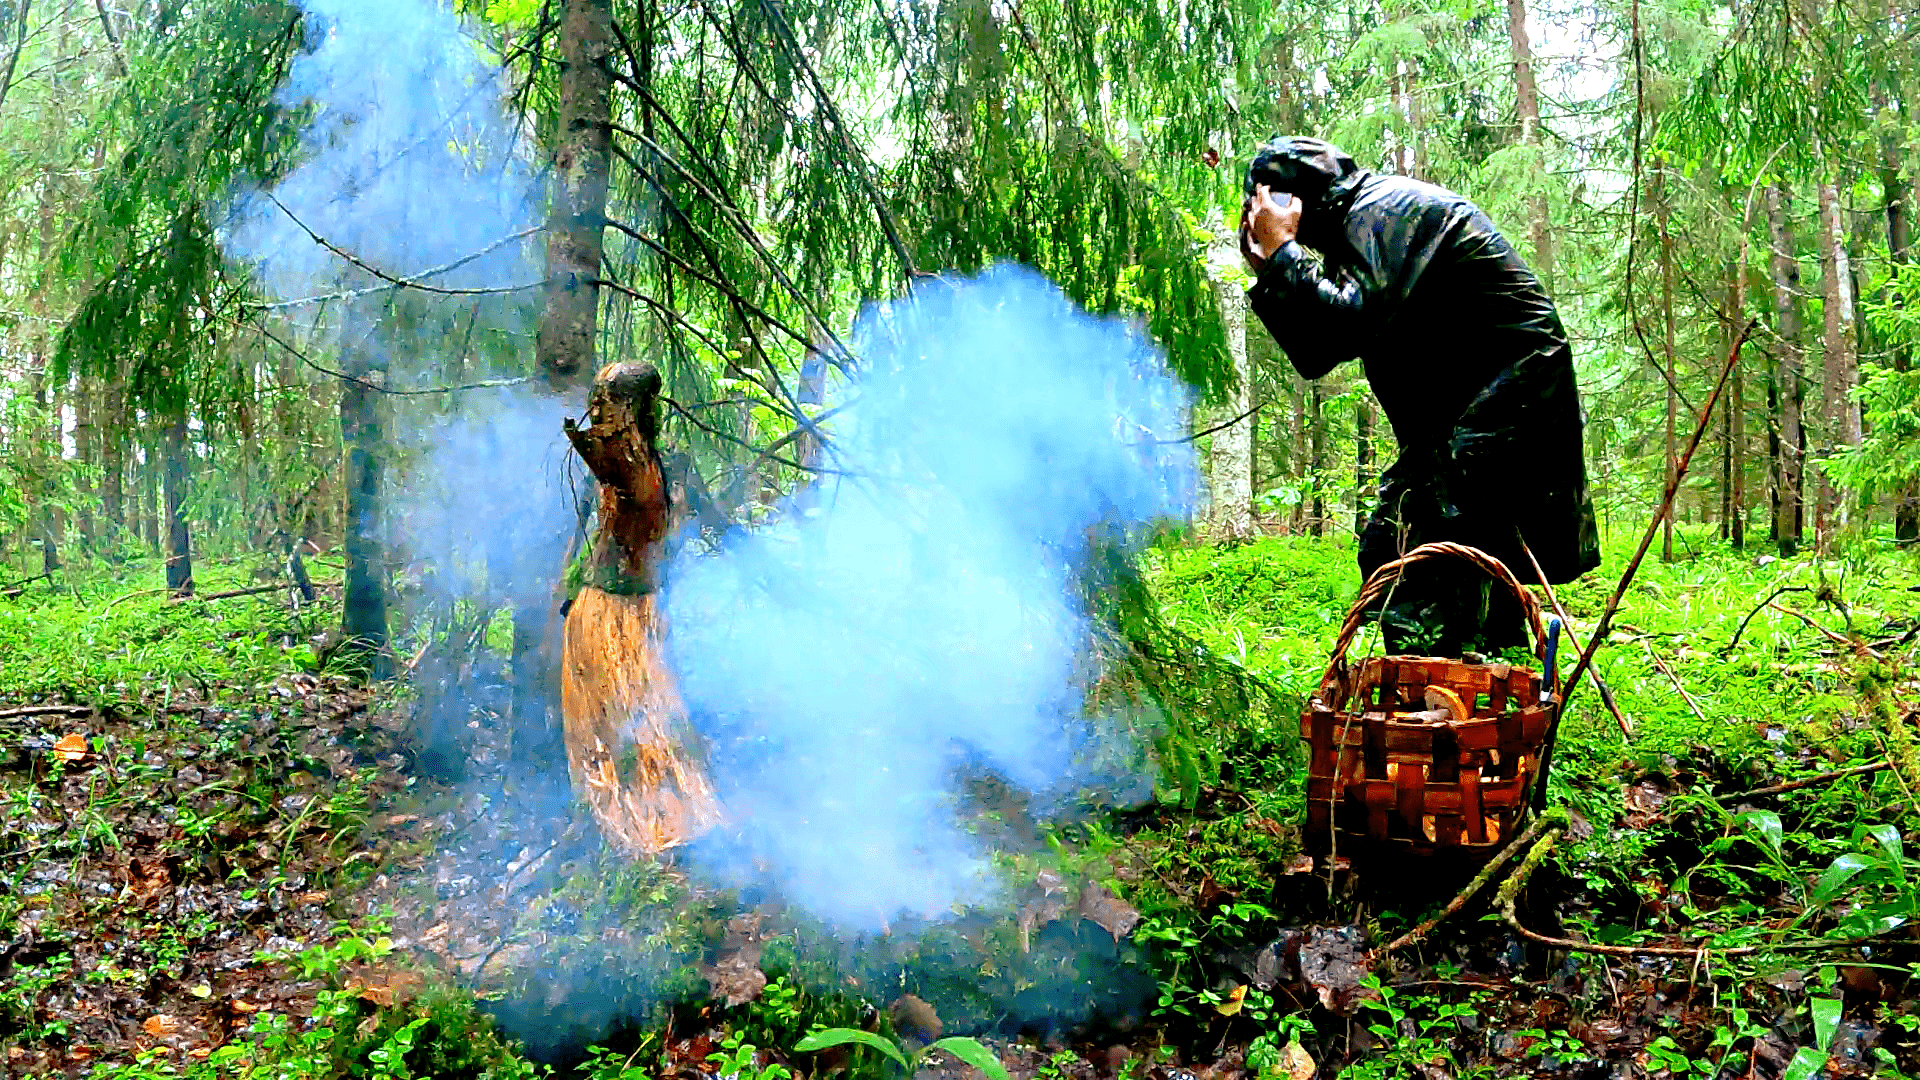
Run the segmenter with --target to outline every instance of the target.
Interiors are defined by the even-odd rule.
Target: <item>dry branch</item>
[[[1729,797],[1737,800],[1777,794],[1828,784],[1850,776],[1868,775],[1892,768],[1890,762],[1882,761],[1876,763],[1848,768],[1801,779],[1753,789]]]
[[[42,715],[58,715],[76,718],[93,714],[97,710],[91,705],[34,705],[0,710],[0,720]]]

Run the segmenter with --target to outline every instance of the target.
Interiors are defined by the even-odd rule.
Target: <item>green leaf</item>
[[[1879,844],[1886,854],[1889,867],[1898,879],[1904,882],[1906,876],[1903,846],[1899,831],[1893,824],[1883,824],[1867,829],[1868,834]]]
[[[1815,1047],[1821,1054],[1824,1060],[1826,1050],[1830,1046],[1839,1025],[1842,1013],[1842,1001],[1837,998],[1812,997],[1810,1001],[1815,1038]]]
[[[992,1080],[1009,1080],[1009,1075],[1003,1064],[994,1052],[973,1038],[962,1036],[941,1038],[928,1046],[927,1051],[939,1050],[949,1053],[963,1062],[980,1069]]]
[[[1742,815],[1744,822],[1756,831],[1769,848],[1777,855],[1781,852],[1784,835],[1783,824],[1778,814],[1771,811],[1759,811],[1755,810]]]
[[[1865,857],[1851,852],[1837,857],[1822,874],[1816,886],[1812,901],[1814,908],[1825,907],[1840,895],[1855,876],[1872,865]]]
[[[848,1028],[832,1028],[810,1034],[795,1045],[795,1051],[810,1052],[850,1043],[856,1043],[877,1049],[906,1070],[911,1071],[908,1060],[894,1043],[869,1032]]]
[[[1782,1075],[1781,1080],[1810,1080],[1824,1068],[1826,1061],[1826,1055],[1809,1047],[1804,1047],[1799,1050]]]

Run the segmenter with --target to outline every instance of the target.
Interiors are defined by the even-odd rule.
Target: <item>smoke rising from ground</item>
[[[833,388],[831,469],[764,529],[732,535],[717,553],[675,552],[667,578],[672,656],[733,818],[687,859],[705,881],[765,887],[850,932],[931,919],[1001,894],[988,854],[960,822],[957,770],[990,770],[1043,803],[1094,783],[1143,797],[1152,781],[1145,750],[1100,734],[1083,701],[1092,671],[1080,563],[1094,532],[1188,514],[1196,482],[1192,446],[1179,440],[1190,398],[1146,338],[1117,321],[1089,317],[1037,273],[1010,266],[865,312],[854,338],[863,376]],[[296,59],[283,103],[313,110],[301,163],[265,193],[238,193],[222,237],[229,255],[250,268],[309,343],[378,353],[389,386],[408,387],[524,370],[532,347],[535,291],[450,296],[392,289],[313,239],[308,229],[380,270],[408,279],[489,252],[428,278],[440,288],[487,289],[535,283],[543,272],[534,236],[500,243],[539,222],[540,193],[501,107],[503,88],[450,13],[415,0],[309,0],[311,52]],[[391,468],[386,538],[419,559],[427,598],[538,608],[550,595],[580,503],[559,419],[583,406],[521,388],[472,392],[446,410],[439,399],[386,398]],[[425,711],[464,728],[466,701],[448,699]],[[479,342],[491,340],[500,370],[488,370]],[[550,770],[565,783],[557,747]]]
[[[709,846],[707,865],[732,876],[767,867],[779,891],[823,917],[854,929],[875,929],[906,914],[929,920],[995,891],[984,853],[954,822],[954,767],[973,761],[1042,796],[1113,778],[1089,771],[1113,749],[1091,745],[1083,701],[1089,631],[1078,597],[1079,559],[1098,526],[1133,527],[1189,511],[1196,477],[1191,444],[1169,440],[1182,430],[1189,397],[1152,345],[1118,321],[1089,317],[1040,275],[1005,265],[967,283],[924,287],[912,301],[870,308],[855,331],[865,373],[844,394],[857,398],[838,423],[832,475],[790,503],[780,524],[733,540],[716,556],[683,555],[668,588],[672,661],[715,756],[715,772],[737,824]]]

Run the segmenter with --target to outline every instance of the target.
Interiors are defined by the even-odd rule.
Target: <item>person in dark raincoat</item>
[[[1538,279],[1480,209],[1456,193],[1410,178],[1370,173],[1326,141],[1278,136],[1256,154],[1248,171],[1241,248],[1257,279],[1248,294],[1250,305],[1303,378],[1317,379],[1356,356],[1401,445],[1400,458],[1382,474],[1377,505],[1359,540],[1362,576],[1420,544],[1445,540],[1478,547],[1504,562],[1522,583],[1538,582],[1523,542],[1551,583],[1569,582],[1599,564],[1598,536],[1584,467],[1581,412],[1567,333]],[[1462,560],[1428,560],[1411,568],[1380,613],[1388,651],[1457,657],[1469,650],[1495,652],[1526,642],[1518,604]]]

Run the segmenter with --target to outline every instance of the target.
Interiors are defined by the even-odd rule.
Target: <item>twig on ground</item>
[[[1698,963],[1706,952],[1727,956],[1749,955],[1770,951],[1804,951],[1846,947],[1860,944],[1866,939],[1839,941],[1804,941],[1773,944],[1718,947],[1704,944],[1673,946],[1606,945],[1541,934],[1527,928],[1519,921],[1516,911],[1517,896],[1529,878],[1565,831],[1564,822],[1550,825],[1514,873],[1501,887],[1496,897],[1496,903],[1503,919],[1509,927],[1527,939],[1550,947],[1607,956],[1633,957],[1646,956],[1693,960]]]
[[[1743,799],[1776,794],[1827,784],[1851,776],[1865,775],[1891,769],[1891,762],[1884,761],[1835,771],[1801,779],[1757,788],[1729,796],[1734,799]]]
[[[1650,645],[1643,643],[1648,656],[1660,672],[1665,675],[1702,724],[1712,724],[1698,702],[1684,687],[1669,666],[1652,650]]]
[[[1374,951],[1369,960],[1375,962],[1393,952],[1421,941],[1442,921],[1461,911],[1513,856],[1533,842],[1550,824],[1563,829],[1568,820],[1564,811],[1556,809],[1537,816],[1529,827],[1493,857],[1441,912]]]
[[[236,589],[207,594],[176,597],[172,602],[176,604],[193,600],[208,601],[274,592],[295,588],[293,582],[281,582],[274,584]],[[312,588],[336,588],[341,586],[342,582],[311,582]]]
[[[125,594],[111,601],[102,612],[110,610],[124,601],[137,597],[173,591],[168,587],[162,587],[153,589],[139,590]]]
[[[1732,652],[1738,645],[1751,619],[1781,595],[1787,592],[1803,592],[1812,591],[1806,586],[1784,586],[1775,590],[1749,612],[1741,621],[1733,637],[1723,651],[1723,655]]]
[[[1809,616],[1796,610],[1785,608],[1770,602],[1767,606],[1781,613],[1796,617],[1832,642],[1849,648],[1863,651],[1874,659],[1884,659],[1881,655],[1865,642],[1839,633],[1821,625]]]
[[[76,718],[90,715],[97,711],[92,705],[55,705],[49,704],[19,707],[0,710],[0,720],[10,719],[41,715],[61,715]]]

